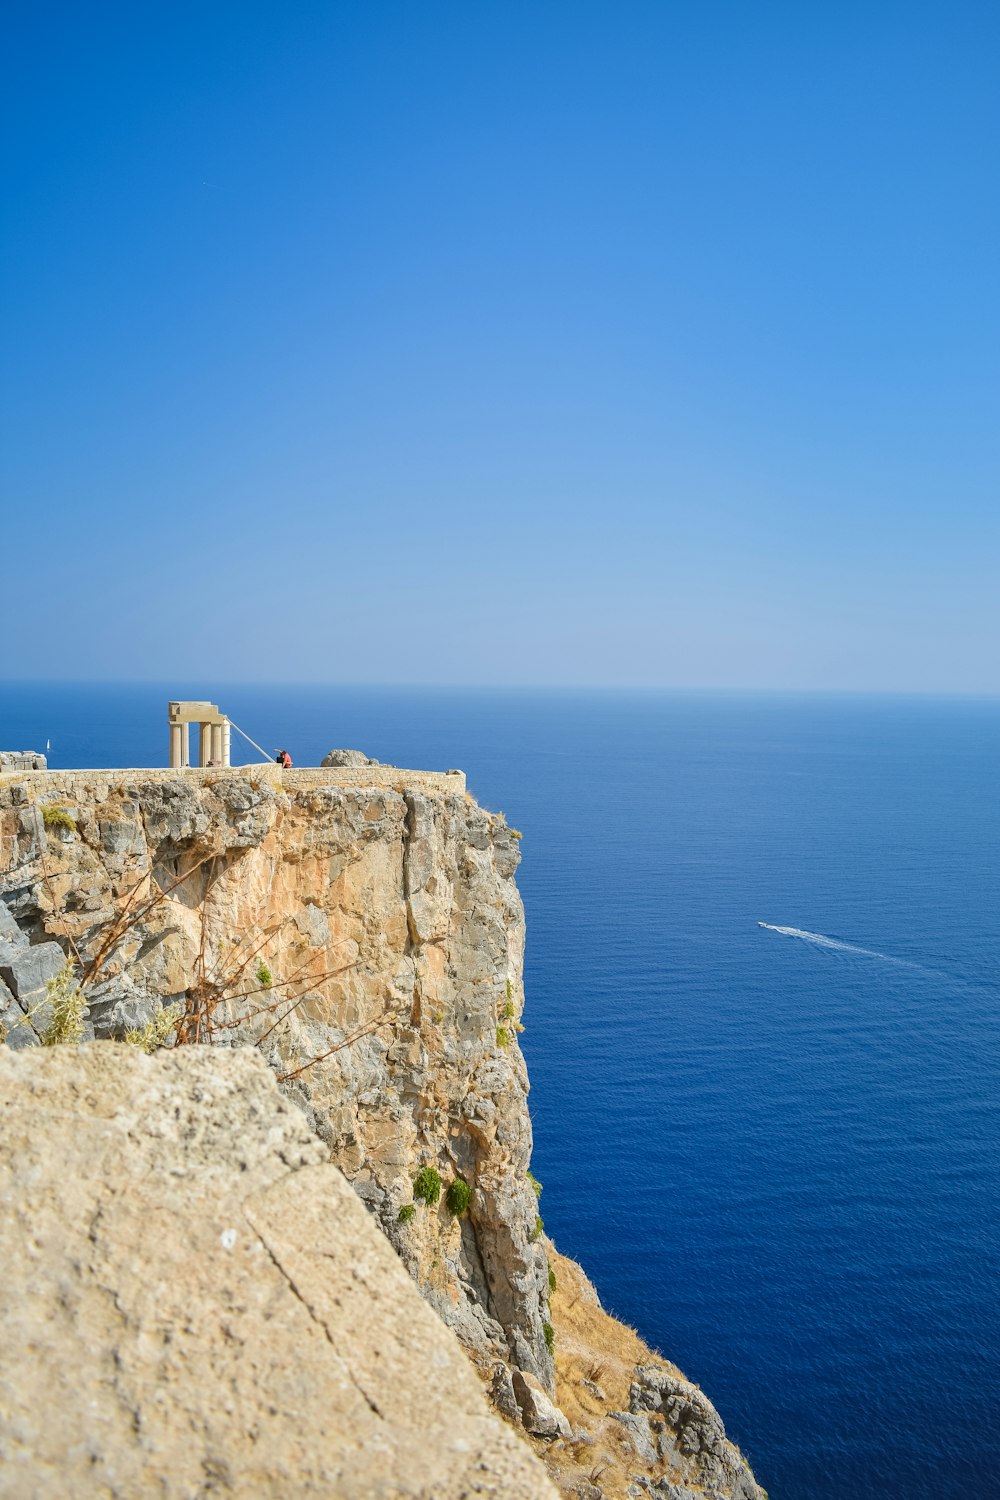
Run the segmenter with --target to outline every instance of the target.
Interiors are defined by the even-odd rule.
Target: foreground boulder
[[[297,1109],[280,1095],[264,1063],[250,1050],[184,1048],[147,1057],[132,1047],[103,1043],[80,1049],[0,1050],[0,1262],[4,1267],[4,1338],[0,1347],[0,1495],[14,1497],[162,1496],[347,1497],[368,1500],[486,1496],[544,1500],[556,1493],[528,1448],[488,1411],[480,1387],[451,1333],[435,1317]]]

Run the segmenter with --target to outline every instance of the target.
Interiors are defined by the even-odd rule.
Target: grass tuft
[[[135,1046],[147,1054],[151,1054],[163,1047],[174,1032],[183,1013],[183,1008],[179,1004],[161,1008],[143,1027],[126,1031],[124,1040],[127,1044]]]
[[[73,833],[77,832],[78,825],[75,819],[66,807],[54,804],[42,804],[41,809],[43,823],[46,829],[61,828]]]

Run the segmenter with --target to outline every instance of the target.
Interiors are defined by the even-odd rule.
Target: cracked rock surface
[[[0,1350],[0,1494],[13,1497],[254,1495],[451,1500],[473,1496],[541,1500],[556,1493],[528,1448],[488,1411],[481,1388],[453,1337],[429,1309],[298,1109],[282,1097],[260,1056],[249,1049],[184,1048],[147,1057],[133,1048],[98,1042],[82,1049],[0,1049],[0,1262],[5,1266],[4,1337]]]

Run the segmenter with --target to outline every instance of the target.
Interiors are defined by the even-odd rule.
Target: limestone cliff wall
[[[508,1358],[551,1388],[555,1371],[544,1333],[549,1293],[545,1249],[535,1241],[536,1200],[527,1177],[531,1148],[526,1072],[515,1029],[522,1004],[523,908],[514,878],[519,844],[502,817],[488,814],[463,791],[464,779],[374,768],[353,772],[284,772],[262,766],[257,772],[75,773],[0,779],[0,895],[33,942],[56,941],[93,956],[127,902],[139,917],[108,956],[92,989],[91,1019],[98,1037],[140,1024],[158,1006],[182,999],[199,971],[227,990],[219,1016],[237,1017],[287,994],[302,998],[285,1020],[282,1006],[215,1035],[217,1041],[256,1042],[279,1075],[293,1072],[389,1013],[395,1017],[286,1082],[435,1309],[474,1351]],[[436,1168],[445,1187],[461,1176],[473,1190],[468,1214],[454,1218],[443,1200],[400,1221],[400,1209],[413,1202],[413,1177],[424,1165]],[[270,971],[272,991],[265,995],[256,976],[261,963]]]
[[[564,1494],[619,1500],[648,1492],[667,1500],[758,1500],[763,1494],[707,1398],[601,1309],[585,1277],[537,1232],[537,1202],[528,1173],[532,1145],[525,1064],[517,1041],[523,998],[524,911],[514,878],[520,856],[517,833],[466,794],[463,777],[367,766],[284,772],[265,766],[235,770],[0,774],[0,1020],[12,1048],[33,1042],[45,1018],[45,985],[68,952],[101,965],[87,985],[90,1035],[113,1038],[141,1025],[162,1007],[209,997],[216,1044],[253,1044],[306,1116],[434,1309],[456,1331],[491,1386],[495,1404],[533,1437]],[[433,1205],[414,1196],[414,1178],[433,1167],[446,1190]],[[451,1214],[445,1193],[459,1179],[471,1189],[467,1213]]]

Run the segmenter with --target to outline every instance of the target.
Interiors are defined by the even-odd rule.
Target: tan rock
[[[0,1495],[35,1500],[147,1496],[341,1497],[345,1500],[455,1500],[472,1495],[540,1500],[556,1493],[527,1447],[492,1414],[458,1345],[417,1294],[388,1245],[294,1107],[282,1098],[259,1054],[189,1047],[147,1057],[132,1048],[101,1043],[80,1050],[0,1051],[0,1261],[4,1266],[4,1337],[0,1350]]]
[[[564,1415],[552,1401],[536,1378],[529,1373],[515,1369],[512,1373],[513,1391],[519,1407],[523,1424],[526,1430],[534,1435],[549,1438],[559,1437],[568,1438],[572,1435],[570,1425]]]
[[[288,982],[299,1001],[279,1026],[268,1012],[222,1034],[224,1041],[256,1042],[279,1076],[329,1054],[285,1083],[435,1309],[483,1359],[512,1361],[552,1387],[555,1369],[544,1339],[547,1293],[544,1252],[534,1239],[535,1201],[526,1177],[532,1145],[525,1066],[509,1010],[521,1015],[524,911],[514,878],[519,848],[503,817],[484,812],[464,791],[464,778],[365,765],[275,773],[274,767],[182,772],[36,773],[33,781],[0,779],[0,898],[14,891],[22,924],[93,955],[135,888],[138,922],[111,951],[89,999],[97,1036],[122,1036],[163,1004],[182,1003],[199,970],[231,979],[228,994],[255,989],[257,961],[266,962],[277,999]],[[473,1203],[459,1223],[441,1203],[401,1222],[398,1211],[411,1201],[413,1178],[423,1165],[433,1165],[447,1183],[461,1175],[473,1189]],[[79,833],[67,844],[48,837],[32,797],[72,801]],[[226,1004],[221,1020],[249,1007]],[[351,1035],[350,1047],[329,1051]]]

